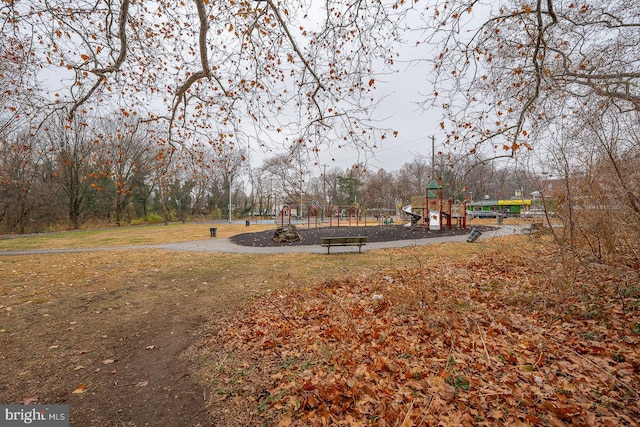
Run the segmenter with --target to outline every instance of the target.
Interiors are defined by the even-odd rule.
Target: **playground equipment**
[[[405,224],[405,227],[410,227],[412,228],[417,225],[422,218],[422,216],[418,214],[412,212],[412,205],[409,205],[402,207],[402,211],[406,214],[410,216],[411,216],[411,220],[409,223]]]
[[[340,219],[344,211],[347,216],[349,225],[352,225],[352,218],[355,217],[356,225],[359,225],[359,206],[350,206],[341,208],[337,205],[331,205],[329,208],[329,226],[333,228],[333,223],[334,215],[337,220],[337,227],[340,228]]]
[[[319,227],[318,226],[318,219],[320,208],[316,205],[309,205],[307,210],[308,228],[312,227],[311,226],[311,221],[312,213],[315,219],[315,228]]]
[[[337,205],[330,205],[328,209],[329,225],[331,227],[335,226],[340,227],[341,218],[347,219],[349,225],[353,225],[351,221],[355,219],[355,225],[359,225],[360,220],[359,215],[360,215],[359,206],[353,206],[341,207]],[[307,227],[311,229],[312,223],[317,229],[319,225],[319,219],[322,214],[322,208],[316,204],[307,205]],[[280,211],[280,221],[276,220],[276,224],[280,224],[282,227],[292,224],[293,208],[289,205],[284,205]],[[302,218],[299,218],[298,223],[303,222]]]
[[[458,216],[457,214],[459,228],[461,228],[466,229],[467,227],[467,222],[466,224],[467,218],[467,203],[468,202],[464,201],[458,203]]]
[[[426,205],[428,210],[429,220],[428,225],[430,231],[441,230],[443,229],[443,217],[447,217],[448,221],[447,225],[451,229],[451,200],[447,201],[446,211],[444,204],[442,186],[438,184],[434,179],[427,185],[426,200]]]
[[[426,191],[426,196],[412,197],[411,199],[412,213],[416,211],[421,212],[424,220],[424,224],[430,231],[441,230],[446,227],[451,229],[453,225],[452,222],[454,218],[457,219],[457,226],[466,230],[466,202],[459,202],[456,209],[453,208],[454,203],[452,199],[443,200],[443,187],[434,180],[428,184]]]
[[[337,220],[337,227],[341,226],[340,225],[340,210],[339,206],[335,205],[330,205],[328,214],[329,216],[329,226],[332,227],[333,225],[333,221],[334,213]]]
[[[285,222],[285,215],[289,216],[288,217],[288,221],[287,225],[291,225],[291,207],[288,205],[284,205],[281,211],[281,226],[283,226],[284,228]]]

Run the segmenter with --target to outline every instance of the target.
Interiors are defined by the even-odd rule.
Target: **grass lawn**
[[[190,241],[206,239],[210,236],[209,228],[213,227],[217,228],[217,236],[223,238],[242,232],[257,231],[274,228],[273,225],[252,224],[249,228],[235,224],[219,223],[208,223],[192,224],[172,223],[167,225],[124,226],[120,227],[47,233],[24,236],[6,236],[0,239],[0,250],[59,249],[68,249],[149,245]]]
[[[0,344],[3,369],[0,373],[0,402],[69,403],[73,425],[92,425],[280,425],[347,424],[355,425],[510,424],[561,424],[575,418],[586,425],[602,422],[631,425],[639,418],[636,384],[639,377],[640,289],[621,272],[615,277],[603,269],[561,271],[558,254],[544,236],[516,236],[473,243],[452,243],[327,256],[320,254],[224,254],[173,252],[146,248],[0,257]],[[72,232],[0,240],[0,250],[131,246],[209,238],[209,224],[180,224]],[[216,224],[220,238],[270,226]]]

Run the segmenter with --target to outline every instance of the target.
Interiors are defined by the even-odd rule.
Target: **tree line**
[[[435,179],[444,184],[447,197],[462,200],[471,195],[490,194],[496,197],[508,197],[528,183],[526,176],[511,168],[495,169],[491,164],[474,168],[474,174],[467,174],[471,165],[462,158],[456,163],[440,155],[435,163],[424,157],[415,157],[398,171],[368,170],[366,164],[356,164],[346,169],[325,165],[321,169],[304,149],[267,157],[258,165],[251,167],[247,148],[240,146],[220,150],[208,145],[175,145],[167,143],[166,135],[155,125],[113,116],[78,123],[56,115],[35,131],[29,128],[7,133],[0,141],[0,227],[4,233],[26,233],[65,228],[77,229],[89,225],[115,225],[194,220],[213,220],[248,217],[277,215],[283,205],[303,206],[296,211],[304,213],[308,205],[315,204],[324,209],[330,205],[351,206],[357,205],[376,210],[393,210],[398,203],[407,204],[411,197],[423,195],[429,181]]]
[[[104,225],[184,220],[195,214],[212,215],[219,218],[223,208],[227,207],[229,182],[237,172],[231,155],[204,150],[194,153],[200,147],[193,147],[187,152],[181,147],[167,144],[166,135],[151,124],[128,121],[116,115],[113,119],[105,118],[80,122],[56,116],[35,131],[31,128],[19,129],[4,135],[0,140],[0,224],[4,232],[17,233],[33,232],[59,228],[79,228],[88,223]]]

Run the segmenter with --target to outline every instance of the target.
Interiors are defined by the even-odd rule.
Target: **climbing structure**
[[[433,180],[427,185],[425,196],[413,197],[411,199],[412,212],[422,213],[423,225],[431,231],[441,230],[445,228],[453,228],[452,219],[458,218],[458,226],[462,228],[466,228],[466,211],[465,202],[457,203],[457,209],[453,209],[454,203],[452,199],[443,199],[443,187],[437,181]]]

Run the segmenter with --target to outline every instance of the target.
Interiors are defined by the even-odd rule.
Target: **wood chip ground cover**
[[[211,391],[209,404],[223,426],[230,419],[234,425],[374,425],[381,426],[492,425],[573,425],[597,426],[637,425],[640,418],[638,385],[640,377],[640,289],[637,270],[615,271],[588,264],[577,266],[568,278],[566,265],[560,272],[557,253],[523,238],[502,239],[504,249],[479,253],[465,260],[432,259],[415,268],[391,269],[286,291],[276,291],[259,296],[238,318],[218,322],[213,329],[211,342],[201,350],[210,355],[208,379]]]

